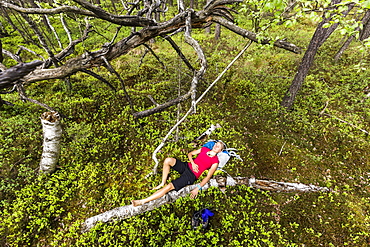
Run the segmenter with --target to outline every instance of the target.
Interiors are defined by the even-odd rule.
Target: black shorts
[[[172,183],[174,186],[176,191],[178,191],[188,185],[189,185],[193,184],[196,180],[196,176],[194,174],[190,169],[188,165],[188,162],[183,162],[177,159],[175,165],[171,168],[173,169],[180,173],[181,175],[180,177],[172,181]]]

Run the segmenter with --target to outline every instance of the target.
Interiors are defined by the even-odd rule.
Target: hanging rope
[[[158,152],[164,145],[168,138],[177,127],[186,119],[188,115],[194,111],[194,109],[195,105],[199,103],[202,99],[208,92],[222,77],[229,69],[249,47],[252,43],[252,41],[250,41],[229,64],[219,75],[209,86],[197,100],[192,105],[188,111],[171,129],[163,139],[162,141],[152,154],[152,159],[154,160],[155,164],[155,165],[151,173],[149,173],[146,177],[157,174],[157,170],[159,162],[156,156]]]

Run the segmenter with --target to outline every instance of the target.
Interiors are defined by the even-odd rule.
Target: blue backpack
[[[240,156],[236,153],[239,150],[232,148],[227,148],[226,144],[223,141],[219,140],[209,140],[209,141],[202,146],[202,147],[206,147],[212,150],[213,146],[218,142],[222,142],[224,145],[225,149],[221,152],[217,154],[219,161],[218,170],[222,170],[231,157],[234,157],[242,161],[243,161]]]

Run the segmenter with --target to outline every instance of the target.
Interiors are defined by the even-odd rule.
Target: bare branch
[[[15,55],[17,54],[12,54],[11,52],[4,49],[2,49],[2,53],[7,56],[19,63],[22,63],[22,61],[20,57],[21,56]]]
[[[62,13],[60,15],[60,19],[63,27],[68,37],[70,43],[72,43],[72,35],[70,31],[67,26],[67,23],[66,23]]]
[[[83,0],[72,0],[92,12],[98,17],[102,19],[119,25],[136,27],[137,26],[146,27],[144,26],[155,25],[157,24],[154,21],[144,17],[138,16],[127,16],[113,15],[105,11],[101,8],[92,4],[87,1]]]
[[[185,38],[185,42],[192,46],[193,48],[196,52],[200,61],[201,68],[197,71],[194,72],[194,76],[192,81],[190,90],[191,94],[192,102],[193,113],[197,112],[196,111],[196,90],[198,82],[203,76],[205,74],[207,67],[207,61],[204,54],[202,49],[199,44],[195,39],[191,37],[191,11],[189,11],[186,19]]]
[[[129,36],[113,44],[107,46],[103,45],[101,49],[93,52],[86,52],[79,56],[69,59],[62,65],[56,68],[47,69],[50,62],[45,64],[45,68],[38,68],[23,78],[24,83],[30,83],[42,80],[55,79],[62,79],[85,69],[89,69],[95,67],[104,66],[103,56],[109,61],[117,58],[127,53],[136,47],[146,43],[153,38],[159,36],[165,37],[167,35],[177,31],[186,26],[186,18],[189,14],[189,10],[179,14],[167,21],[143,28],[139,31],[133,33]],[[200,28],[211,21],[218,22],[228,27],[235,32],[254,41],[258,42],[255,35],[235,25],[231,22],[226,20],[219,16],[214,16],[212,7],[197,12],[191,11],[191,28]],[[86,27],[84,37],[72,43],[60,53],[55,56],[56,61],[59,61],[73,52],[74,45],[84,40],[88,35],[90,25]],[[276,41],[274,45],[296,52],[300,49],[293,45],[283,41]],[[80,3],[85,7],[91,8],[99,14],[108,15],[105,11],[83,0],[75,0]],[[188,98],[188,94],[183,96],[168,103],[165,107],[181,102]],[[214,7],[220,6],[215,3],[225,3],[225,1],[217,1],[217,0],[212,3]],[[150,111],[155,112],[162,111],[158,108]],[[194,69],[189,64],[185,62],[190,68]],[[182,57],[184,61],[187,60]],[[231,1],[226,1],[228,3]]]
[[[44,17],[46,20],[48,26],[52,31],[58,43],[60,49],[63,49],[63,46],[60,39],[58,34],[55,29],[50,22],[50,21],[47,15],[44,16]]]
[[[57,112],[56,110],[49,106],[36,100],[27,97],[27,96],[24,89],[23,85],[19,83],[17,83],[16,86],[17,86],[17,90],[19,94],[21,99],[25,101],[28,101],[32,103],[36,104],[48,110],[53,112]],[[62,114],[61,115],[62,117]]]
[[[17,31],[24,39],[29,38],[27,39],[35,45],[35,46],[40,47],[40,45],[32,39],[30,34],[29,33],[28,29],[24,27],[24,21],[20,20],[19,19],[19,15],[15,15],[14,13],[14,18],[11,18],[8,14],[8,13],[7,9],[3,8],[0,8],[2,14],[10,25],[11,25],[13,29]],[[17,25],[12,21],[14,20],[18,22],[18,25]],[[18,26],[19,24],[20,28]]]
[[[80,70],[83,72],[94,77],[95,78],[103,82],[114,91],[117,91],[115,87],[108,81],[106,79],[99,75],[94,72],[87,69],[82,69],[84,70]]]
[[[56,67],[58,66],[57,60],[55,58],[53,53],[47,44],[45,38],[42,34],[38,26],[29,16],[25,14],[21,14],[23,18],[27,21],[30,27],[34,32],[38,38],[40,43],[45,51],[47,52],[51,60]]]
[[[147,95],[147,96],[151,101],[154,105],[159,106],[159,104],[155,101],[151,95]]]
[[[148,49],[146,50],[149,50],[152,54],[163,67],[165,70],[166,68],[166,66],[165,65],[156,54],[150,46],[144,43],[143,45]]]
[[[189,99],[192,93],[191,91],[190,91],[185,94],[175,99],[169,101],[163,104],[161,104],[156,107],[139,112],[136,112],[132,115],[136,118],[141,118],[157,113],[161,112],[172,106],[185,101],[185,100]]]
[[[35,61],[28,63],[21,63],[8,69],[4,71],[0,72],[0,89],[3,89],[13,87],[15,82],[19,80],[29,73],[34,70],[39,66],[43,64],[43,62],[39,60],[35,60]]]
[[[264,44],[270,44],[272,40],[268,39],[259,40],[257,37],[257,34],[254,33],[244,29],[223,18],[219,16],[213,16],[211,21],[218,23],[223,26],[236,33],[257,43]],[[274,46],[288,50],[298,54],[302,52],[301,48],[300,48],[295,45],[284,40],[277,40],[273,42]]]
[[[195,71],[195,69],[190,63],[176,43],[174,42],[170,36],[164,36],[163,38],[167,40],[175,50],[178,54],[181,59],[182,59],[189,69],[193,72]]]
[[[12,9],[20,13],[29,14],[47,14],[51,15],[52,14],[69,13],[73,13],[80,14],[86,16],[98,17],[92,12],[90,11],[83,10],[74,6],[67,6],[67,5],[51,9],[35,8],[24,8],[4,1],[0,1],[0,7],[2,7]]]
[[[92,25],[88,22],[86,20],[86,24],[85,29],[81,38],[71,41],[69,45],[64,49],[57,54],[55,55],[55,59],[59,62],[73,53],[75,49],[74,49],[76,45],[82,42],[88,38],[88,34],[90,33]],[[44,66],[44,68],[45,68],[49,67],[50,63],[50,59],[48,59],[48,60]]]
[[[36,56],[44,60],[46,59],[39,54],[34,51],[33,51],[28,48],[21,45],[20,47],[19,45],[19,50],[17,51],[17,55],[19,55],[22,50],[23,50],[27,51]]]
[[[134,110],[133,103],[125,87],[124,82],[122,78],[118,72],[114,69],[107,59],[103,56],[103,59],[106,64],[107,67],[109,71],[113,74],[118,78],[120,82],[126,98],[130,105],[130,107],[133,114],[134,112]]]
[[[0,96],[0,107],[5,104],[6,105],[10,106],[14,106],[14,104],[10,102],[3,100]]]

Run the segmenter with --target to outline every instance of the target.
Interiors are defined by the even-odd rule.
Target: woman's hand
[[[197,187],[190,192],[191,193],[190,197],[191,199],[195,199],[197,197],[199,190],[199,188]]]
[[[199,172],[199,170],[198,165],[193,162],[192,163],[192,170],[197,173]]]

